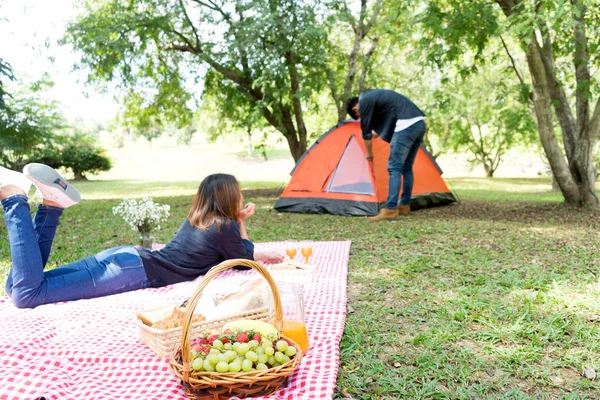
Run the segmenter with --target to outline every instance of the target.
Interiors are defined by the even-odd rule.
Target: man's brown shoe
[[[368,216],[368,220],[373,221],[392,220],[396,220],[398,217],[398,212],[396,209],[392,209],[382,208],[377,216],[369,217]]]
[[[410,205],[404,205],[398,204],[397,209],[399,215],[405,215],[410,214],[411,210]]]

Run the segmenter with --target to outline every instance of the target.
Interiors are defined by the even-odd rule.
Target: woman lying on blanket
[[[260,260],[267,262],[281,262],[284,257],[275,253],[256,253],[245,229],[245,220],[254,214],[255,206],[250,202],[243,208],[243,197],[236,178],[226,174],[216,174],[206,177],[200,185],[188,216],[173,239],[162,250],[152,252],[146,249],[127,246],[118,247],[103,251],[93,256],[44,272],[59,221],[64,209],[78,203],[81,199],[78,191],[53,169],[43,164],[28,164],[21,173],[0,167],[0,198],[5,211],[5,219],[11,248],[12,268],[6,283],[6,291],[17,308],[32,308],[43,304],[104,296],[143,288],[163,286],[193,279],[204,274],[213,266],[225,260],[237,258]],[[43,199],[32,222],[27,195],[32,183],[41,192]]]

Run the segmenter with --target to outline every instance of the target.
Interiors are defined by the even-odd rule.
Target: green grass
[[[257,203],[257,214],[248,221],[251,239],[259,242],[287,239],[352,240],[349,268],[347,322],[341,345],[341,361],[335,397],[361,399],[598,399],[600,384],[580,375],[584,368],[600,371],[600,257],[598,224],[600,211],[564,209],[560,194],[551,192],[549,179],[463,179],[450,180],[462,203],[455,205],[417,211],[397,222],[370,223],[363,218],[278,213],[271,209],[283,184],[243,182],[245,199]],[[85,198],[82,204],[66,211],[51,257],[51,267],[86,256],[111,246],[136,243],[137,236],[110,211],[124,196],[152,195],[156,201],[172,205],[172,217],[156,235],[160,242],[169,241],[185,216],[197,183],[104,182],[79,183]],[[0,271],[3,277],[10,266],[9,246],[4,239],[0,244]],[[0,237],[6,237],[5,226],[0,225]]]

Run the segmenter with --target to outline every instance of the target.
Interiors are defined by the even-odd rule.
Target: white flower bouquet
[[[125,199],[117,206],[113,208],[113,214],[121,216],[127,224],[131,226],[132,230],[139,232],[142,237],[142,242],[144,242],[144,236],[149,236],[150,232],[155,228],[160,230],[160,223],[168,218],[169,214],[170,206],[157,204],[149,197],[145,197],[138,202],[133,199]]]

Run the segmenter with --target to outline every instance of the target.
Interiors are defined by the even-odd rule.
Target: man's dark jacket
[[[376,89],[362,93],[359,98],[358,108],[360,113],[360,117],[362,134],[363,139],[371,139],[373,129],[379,136],[379,137],[389,143],[394,132],[396,123],[399,120],[410,119],[426,115],[409,99],[398,93],[391,90],[381,89]]]

